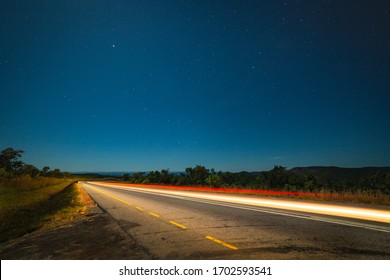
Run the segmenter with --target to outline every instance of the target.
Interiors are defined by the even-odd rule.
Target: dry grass
[[[334,193],[329,195],[329,198],[336,201],[346,202],[359,203],[378,205],[383,205],[390,206],[390,196],[382,193],[383,192],[378,191],[356,190],[358,191],[350,192]]]
[[[317,201],[338,202],[345,203],[364,204],[390,206],[390,196],[383,193],[379,191],[367,191],[361,190],[350,192],[345,191],[343,192],[330,192],[322,190],[314,193],[309,193],[312,194],[307,196],[303,195],[289,196],[283,195],[278,197],[292,198]]]
[[[82,197],[82,193],[78,184],[72,184],[72,179],[40,178],[31,178],[25,177],[21,178],[4,179],[0,180],[0,242],[15,238],[43,227],[54,221],[58,224],[70,221],[76,216],[85,212],[85,199]]]
[[[0,178],[0,186],[16,189],[20,190],[24,190],[28,191],[29,190],[40,189],[48,186],[52,186],[60,184],[64,182],[69,182],[67,183],[74,181],[71,179],[67,179],[47,177],[40,177],[34,178],[27,176],[22,176],[20,177],[16,177],[8,179],[9,178]]]

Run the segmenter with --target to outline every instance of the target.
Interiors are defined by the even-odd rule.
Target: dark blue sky
[[[287,166],[332,165],[348,167],[367,166],[390,166],[390,1],[88,1],[26,1],[8,0],[0,2],[0,148],[12,147],[26,151],[23,160],[40,168],[46,165],[66,171],[140,171],[167,168],[174,171],[199,164],[218,170],[241,171],[269,170],[275,165]]]

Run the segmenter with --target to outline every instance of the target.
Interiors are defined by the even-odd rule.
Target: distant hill
[[[380,173],[382,174],[385,173],[390,172],[390,167],[374,167],[352,168],[346,168],[330,166],[329,167],[317,166],[313,166],[309,167],[297,167],[287,170],[296,174],[301,177],[302,176],[309,172],[318,178],[324,178],[325,176],[332,180],[358,180],[363,178],[369,176]]]

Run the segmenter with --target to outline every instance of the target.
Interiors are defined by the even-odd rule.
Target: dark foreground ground
[[[389,234],[365,230],[358,231],[354,227],[318,222],[314,225],[305,224],[306,220],[280,216],[276,219],[271,213],[261,213],[217,206],[179,200],[168,197],[158,197],[157,203],[150,195],[137,193],[132,194],[134,200],[140,203],[147,209],[153,209],[160,205],[159,212],[164,218],[167,211],[178,213],[171,217],[181,222],[194,223],[198,220],[203,226],[195,230],[177,228],[170,223],[156,222],[156,218],[133,207],[128,206],[116,200],[110,200],[110,207],[102,208],[111,213],[106,213],[94,203],[86,192],[82,189],[83,199],[88,208],[85,213],[76,217],[73,221],[60,224],[52,223],[39,230],[10,241],[0,244],[0,260],[47,260],[51,259],[64,260],[112,260],[189,259],[352,259],[389,259]],[[234,251],[200,237],[196,230],[210,230],[211,235],[222,236],[224,232],[228,234],[244,234],[254,242],[261,241],[260,245],[249,245],[245,248],[245,239],[235,241],[241,246],[240,250]],[[181,208],[175,212],[174,201],[189,204],[197,208],[190,208],[190,212]],[[277,231],[287,228],[292,229],[294,238]],[[215,219],[213,215],[222,214],[226,209],[230,211],[226,218]],[[117,216],[122,209],[125,216],[117,221],[111,215]],[[199,250],[206,253],[194,255]],[[185,255],[177,255],[178,250]],[[201,244],[205,244],[206,248],[202,249]],[[96,200],[99,204],[105,201]],[[169,255],[171,250],[175,255]],[[188,253],[183,247],[188,249]]]
[[[95,205],[90,205],[85,215],[81,215],[69,223],[64,225],[57,225],[45,228],[23,236],[19,238],[6,242],[0,244],[0,259],[5,260],[42,260],[55,259],[59,260],[108,259],[118,260],[123,259],[135,259],[139,260],[151,258],[146,250],[137,245],[135,241],[122,229],[114,219]]]

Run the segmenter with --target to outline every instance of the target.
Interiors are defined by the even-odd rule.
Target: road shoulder
[[[139,260],[150,259],[150,257],[118,224],[111,216],[104,212],[97,206],[89,203],[86,212],[66,224],[51,226],[46,227],[13,240],[0,244],[0,259],[17,260],[47,260],[51,259],[64,260],[95,260],[104,259],[108,260],[135,259]]]

